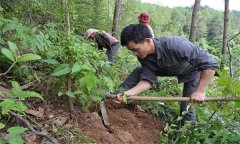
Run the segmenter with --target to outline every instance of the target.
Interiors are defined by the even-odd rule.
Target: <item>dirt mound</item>
[[[73,114],[69,112],[68,98],[63,98],[57,97],[57,98],[46,103],[39,102],[35,100],[26,102],[31,105],[29,105],[30,109],[27,113],[29,114],[28,117],[33,126],[36,130],[41,131],[46,131],[54,137],[61,143],[85,143],[94,142],[98,144],[152,144],[159,143],[159,135],[162,130],[164,126],[160,119],[153,116],[145,112],[141,109],[135,105],[116,104],[110,100],[105,102],[107,111],[109,117],[110,125],[109,127],[105,127],[103,123],[98,104],[96,104],[96,107],[91,110],[81,110],[81,108],[75,105]],[[41,136],[36,136],[29,131],[23,136],[26,144],[49,143],[47,139]],[[72,140],[78,136],[78,139]],[[13,123],[17,122],[14,119]],[[81,137],[79,140],[79,135]]]
[[[80,133],[84,134],[89,136],[91,140],[99,144],[107,144],[105,143],[112,144],[150,144],[159,143],[159,135],[163,128],[163,125],[159,119],[152,116],[135,106],[127,107],[123,105],[116,104],[112,102],[108,101],[106,106],[111,126],[107,128],[103,125],[101,116],[97,112],[87,113],[83,114],[79,121],[79,126],[78,128]]]

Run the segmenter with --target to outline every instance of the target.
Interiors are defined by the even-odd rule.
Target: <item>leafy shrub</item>
[[[33,91],[23,91],[20,85],[16,81],[12,81],[12,90],[7,94],[6,99],[0,102],[0,108],[1,112],[0,117],[2,117],[6,115],[9,115],[8,111],[13,111],[18,113],[22,115],[26,115],[25,111],[27,110],[27,106],[24,104],[24,100],[30,97],[34,97],[39,98],[43,100],[42,96],[39,94]],[[21,134],[23,133],[28,129],[26,128],[25,128],[17,126],[14,126],[7,129],[8,135],[8,136],[4,142],[4,140],[0,140],[1,143],[5,143],[16,144],[16,143],[23,144],[23,139],[22,141]],[[6,126],[2,123],[0,123],[0,129],[2,129]],[[0,94],[1,96],[1,92]]]

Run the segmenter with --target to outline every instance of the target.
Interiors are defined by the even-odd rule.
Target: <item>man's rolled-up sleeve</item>
[[[142,63],[142,74],[140,76],[140,80],[145,80],[150,82],[152,84],[150,85],[155,85],[157,80],[156,75],[156,73],[153,66],[150,65],[145,63]]]
[[[213,56],[212,56],[204,50],[202,50],[201,53],[198,54],[197,59],[198,70],[201,71],[206,69],[210,69],[214,70],[218,68],[219,68],[219,64]]]

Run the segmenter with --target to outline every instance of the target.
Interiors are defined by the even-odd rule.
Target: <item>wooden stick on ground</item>
[[[43,136],[47,138],[54,144],[59,144],[59,142],[54,138],[50,136],[49,136],[47,132],[39,132],[34,129],[29,122],[28,120],[27,122],[27,120],[23,118],[19,115],[18,114],[11,111],[9,111],[7,112],[23,122],[35,135]]]

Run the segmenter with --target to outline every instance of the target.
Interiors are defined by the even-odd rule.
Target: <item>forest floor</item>
[[[105,102],[108,115],[110,123],[110,127],[105,127],[101,116],[99,107],[97,105],[92,107],[91,106],[91,110],[82,110],[79,106],[74,106],[74,112],[69,112],[69,106],[68,99],[63,97],[56,97],[55,99],[45,103],[34,100],[28,100],[28,106],[31,109],[27,111],[28,115],[28,119],[36,130],[41,131],[47,131],[53,137],[57,139],[59,143],[86,143],[109,144],[155,144],[160,143],[159,140],[160,139],[159,134],[163,131],[164,125],[160,118],[155,117],[135,105],[118,104],[113,102],[112,100],[108,100]],[[24,140],[26,144],[41,144],[45,143],[50,144],[51,142],[46,138],[32,134],[29,130],[28,133],[23,135]],[[12,123],[17,123],[21,124],[20,120],[13,119]]]

